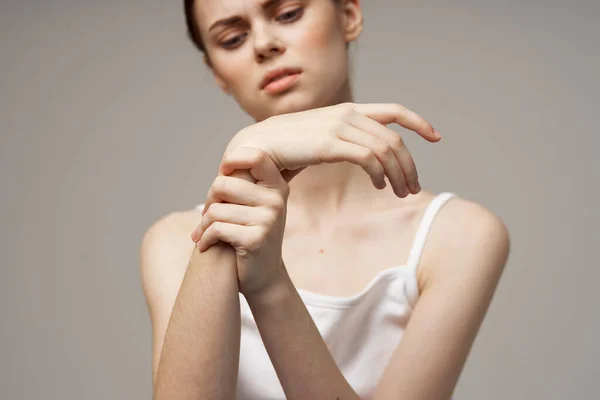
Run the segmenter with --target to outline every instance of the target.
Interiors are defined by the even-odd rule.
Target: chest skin
[[[405,265],[408,259],[418,227],[426,208],[433,196],[423,196],[421,200],[404,207],[391,207],[387,209],[358,214],[339,220],[329,226],[326,233],[306,228],[295,215],[293,210],[288,210],[282,249],[282,256],[291,280],[297,288],[323,295],[347,297],[359,292],[380,272],[390,268]]]

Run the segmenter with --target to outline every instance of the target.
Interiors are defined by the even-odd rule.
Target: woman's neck
[[[365,204],[370,203],[373,199],[374,194],[377,190],[373,185],[369,176],[360,166],[347,162],[339,162],[309,166],[297,175],[290,183],[290,195],[288,201],[288,206],[293,208],[310,220],[311,225],[317,221],[325,221],[341,214],[349,214],[357,210],[364,209]],[[338,95],[329,100],[325,106],[354,101],[352,91],[348,81],[342,88]]]

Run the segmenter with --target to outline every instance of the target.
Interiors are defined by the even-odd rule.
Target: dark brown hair
[[[205,53],[205,48],[203,43],[198,25],[194,14],[194,10],[195,0],[184,0],[184,8],[187,27],[187,33],[189,37],[196,47],[203,53]]]

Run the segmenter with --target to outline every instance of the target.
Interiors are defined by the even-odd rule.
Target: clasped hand
[[[229,142],[219,167],[219,173],[210,188],[205,203],[202,222],[191,235],[201,252],[220,240],[229,243],[236,250],[239,290],[248,298],[276,286],[283,277],[282,244],[289,193],[289,182],[309,165],[347,161],[361,166],[370,177],[375,187],[381,189],[387,186],[383,177],[387,176],[395,194],[402,198],[421,190],[414,161],[400,136],[384,125],[395,123],[414,131],[430,142],[438,142],[442,137],[431,125],[415,113],[398,104],[365,104],[343,103],[337,105],[275,116],[242,129]],[[251,176],[239,173],[247,169]]]

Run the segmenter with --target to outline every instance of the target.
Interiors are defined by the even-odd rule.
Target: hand
[[[414,131],[430,142],[437,142],[442,138],[431,125],[415,113],[398,104],[365,104],[343,103],[337,105],[293,113],[277,115],[246,127],[237,133],[227,146],[226,152],[239,146],[255,147],[264,150],[274,161],[286,182],[289,182],[308,165],[346,161],[359,165],[369,174],[375,187],[381,189],[385,186],[384,176],[387,175],[396,195],[404,198],[410,193],[417,194],[420,190],[416,166],[401,137],[384,125],[395,123]],[[220,169],[226,175],[232,171],[221,164]]]
[[[282,244],[285,225],[289,187],[269,155],[260,149],[240,146],[226,153],[221,164],[229,170],[248,170],[256,182],[251,182],[244,178],[224,175],[217,176],[209,190],[204,215],[201,223],[192,234],[192,239],[202,252],[220,240],[228,243],[236,250],[239,290],[247,297],[261,293],[277,285],[283,276]]]

